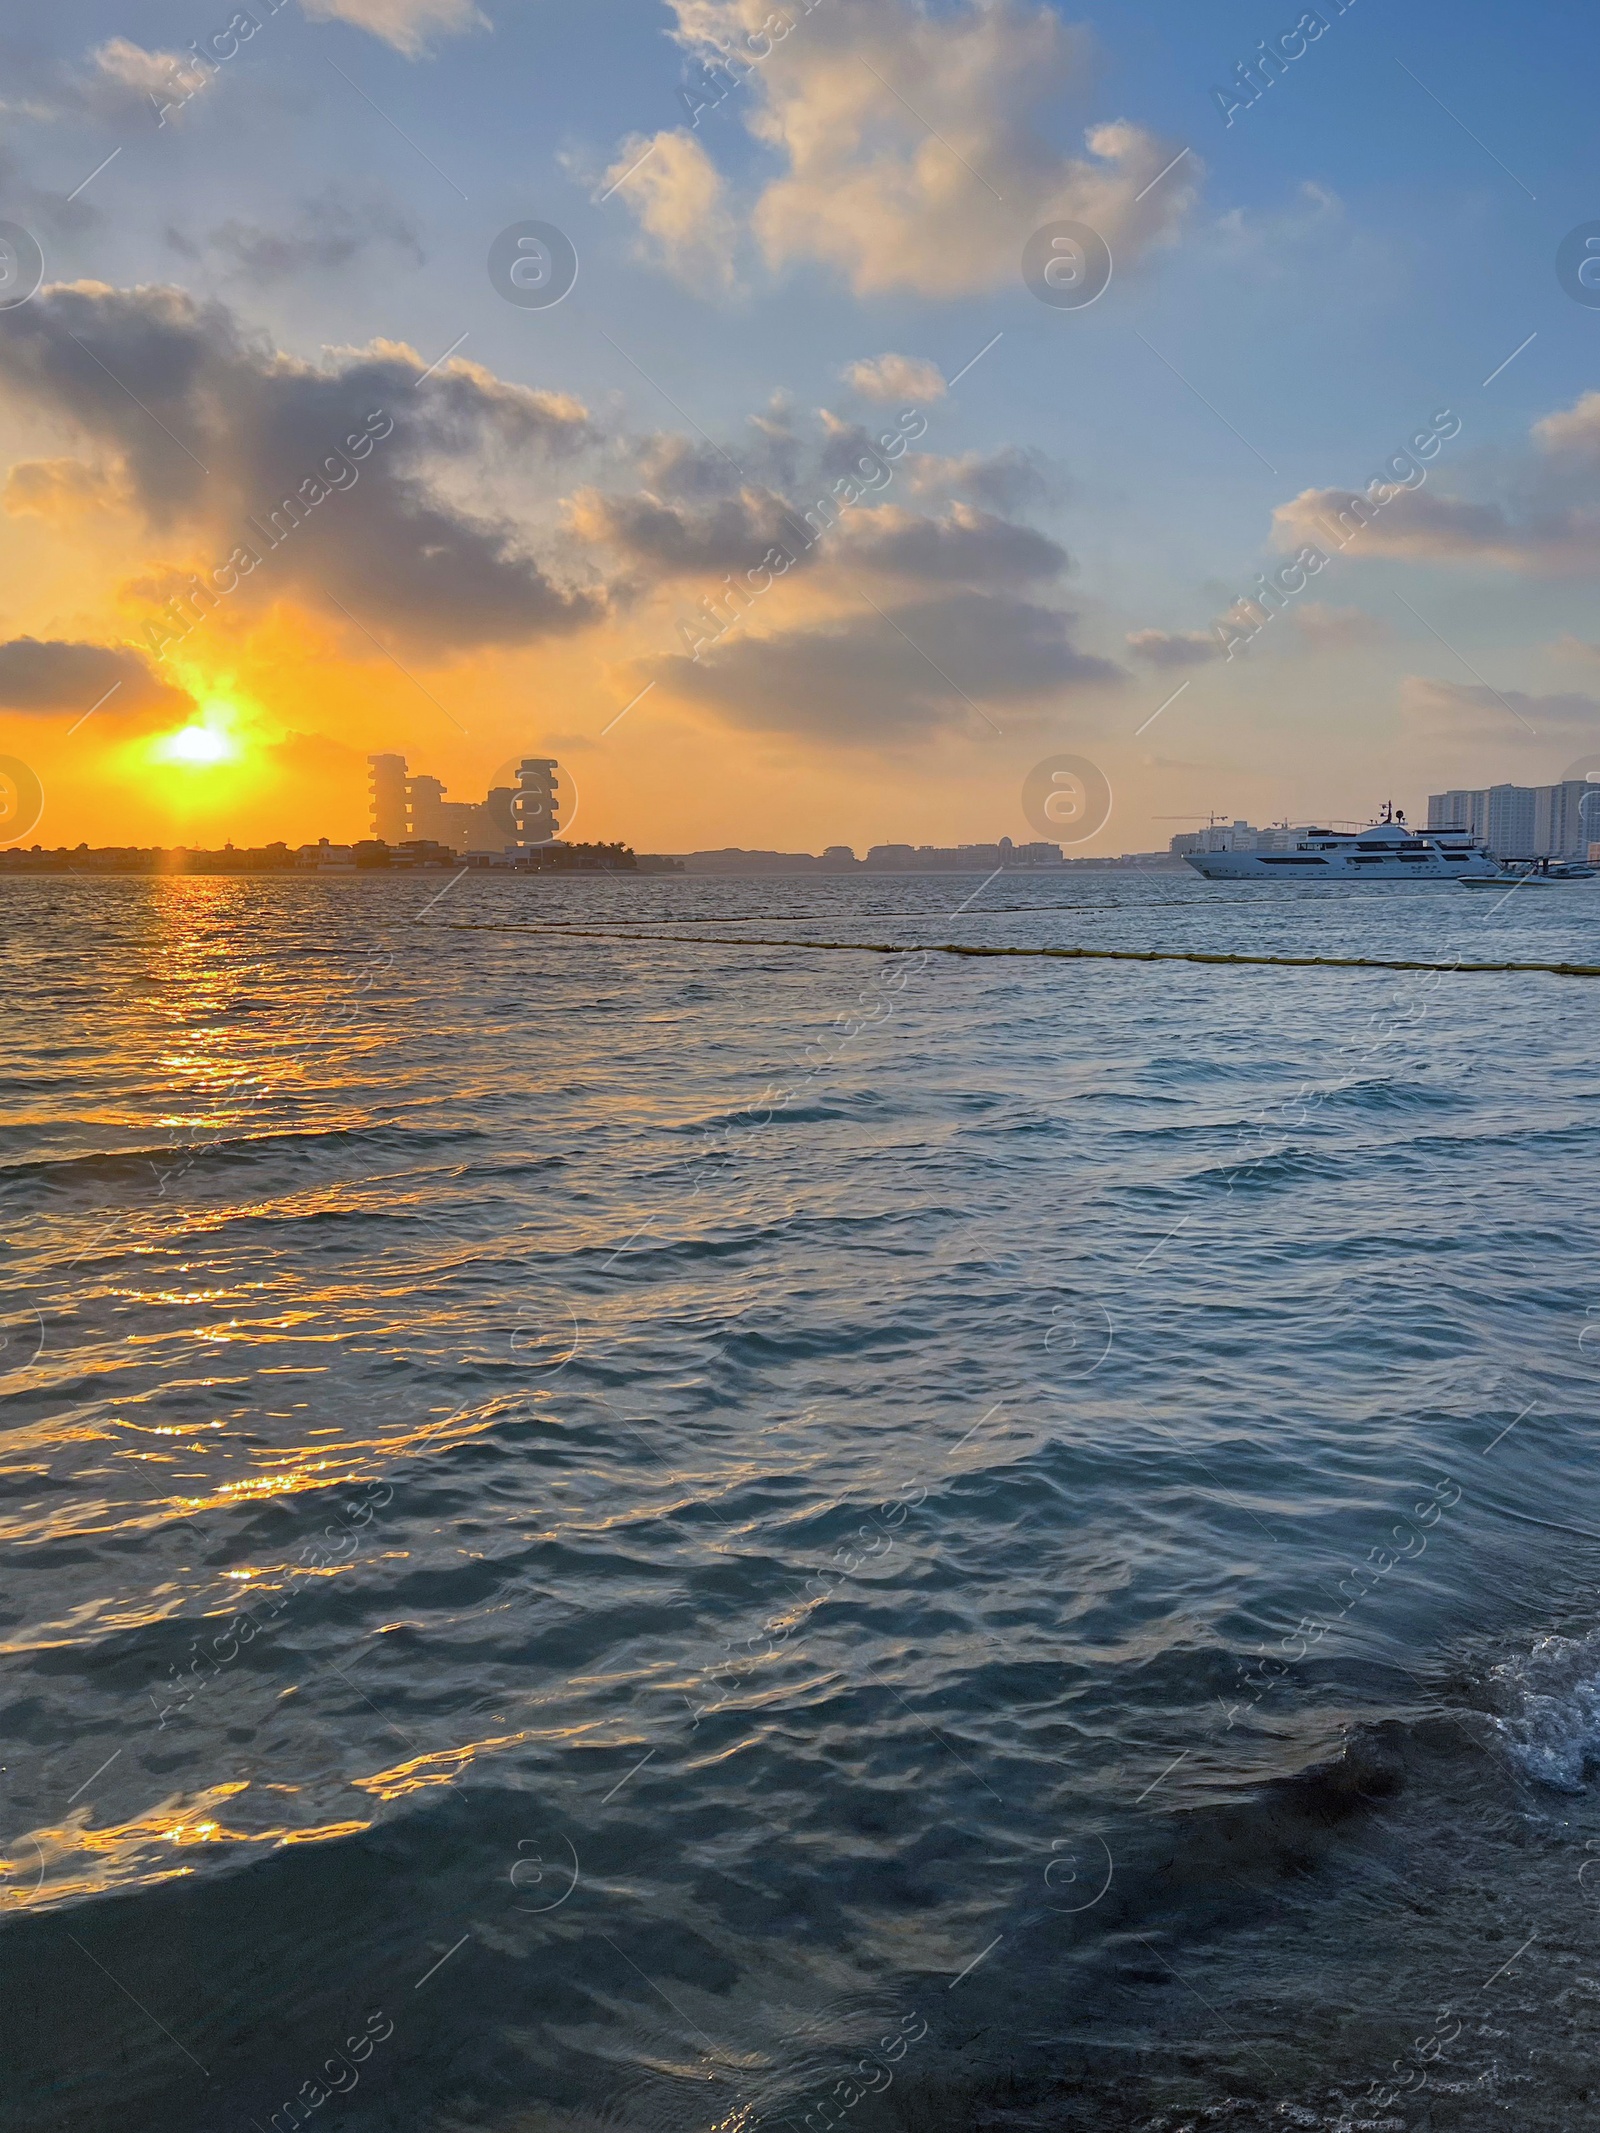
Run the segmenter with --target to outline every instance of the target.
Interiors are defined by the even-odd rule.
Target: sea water
[[[1452,886],[1221,884],[1163,873],[830,879],[14,879],[5,885],[6,1027],[0,1991],[5,2123],[24,2128],[668,2129],[1586,2125],[1600,2006],[1600,1238],[1598,979],[1538,967],[1600,965],[1600,885],[1471,897]],[[1093,949],[1092,956],[951,956],[958,947]]]

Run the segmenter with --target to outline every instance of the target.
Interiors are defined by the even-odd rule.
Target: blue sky
[[[419,408],[449,378],[490,405],[495,381],[583,403],[586,443],[536,460],[439,422],[406,443],[405,480],[466,521],[507,525],[547,578],[604,604],[550,638],[490,639],[467,621],[420,641],[381,607],[320,602],[314,572],[226,624],[261,735],[321,737],[327,805],[359,807],[361,754],[391,738],[467,791],[516,745],[554,744],[591,795],[593,830],[653,846],[1017,835],[1023,775],[1051,747],[1079,746],[1107,769],[1119,809],[1097,849],[1165,841],[1159,818],[1191,810],[1350,815],[1448,783],[1549,778],[1595,743],[1591,441],[1580,404],[1596,384],[1600,318],[1557,284],[1556,246],[1600,207],[1588,94],[1600,30],[1575,9],[1529,21],[1478,4],[1386,10],[1355,0],[1228,126],[1211,92],[1305,12],[1291,5],[1125,5],[1100,13],[898,0],[819,0],[746,80],[688,125],[696,33],[762,20],[752,0],[510,5],[501,0],[287,0],[160,126],[146,84],[230,18],[214,7],[67,5],[7,36],[4,215],[39,234],[47,289],[0,320],[0,440],[10,464],[113,466],[133,435],[4,363],[6,343],[60,282],[175,287],[224,310],[241,345],[335,372],[353,350],[399,343],[444,371],[405,381]],[[851,386],[850,367],[894,354],[946,381],[987,347],[965,378],[921,397],[928,431],[825,564],[796,575],[686,669],[681,619],[727,572],[683,570],[642,526],[640,497],[662,506],[681,551],[742,491],[754,539],[768,500],[809,501],[839,424],[899,415]],[[146,647],[148,578],[207,553],[206,508],[124,486],[95,509],[10,510],[5,637]],[[1359,490],[1442,409],[1460,419],[1416,496],[1403,495],[1232,661],[1205,638],[1260,571],[1278,569],[1304,493]],[[1050,310],[1023,285],[1018,257],[1031,206],[1063,193],[1108,220],[1117,271],[1092,308]],[[551,310],[518,310],[494,293],[484,263],[495,235],[524,218],[554,222],[578,249],[578,284]],[[59,755],[31,700],[0,708],[0,746],[50,756],[63,823],[105,766]],[[308,722],[293,659],[271,670],[290,604],[348,671]],[[354,619],[444,701],[487,706],[469,743],[390,685]],[[661,438],[740,473],[663,486]],[[923,676],[942,646],[967,664],[899,703],[896,659]],[[1029,578],[1024,527],[1067,552]],[[611,709],[651,682],[650,708],[604,736]],[[1123,121],[1136,141],[1086,151],[1085,132]],[[1034,471],[1011,485],[969,471],[1007,458]]]

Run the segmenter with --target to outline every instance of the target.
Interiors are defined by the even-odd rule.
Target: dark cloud
[[[957,505],[945,519],[932,519],[889,506],[857,511],[845,520],[841,551],[846,561],[924,581],[984,585],[1048,581],[1060,577],[1070,565],[1066,550],[1043,534],[968,506]]]
[[[741,481],[741,470],[729,453],[707,442],[669,432],[654,434],[640,441],[634,451],[634,464],[647,490],[671,501],[698,501],[725,494]]]
[[[1275,544],[1290,551],[1306,543],[1359,558],[1452,564],[1546,576],[1591,575],[1600,564],[1600,392],[1585,392],[1572,404],[1534,422],[1526,449],[1499,449],[1462,474],[1485,494],[1474,497],[1448,493],[1436,454],[1460,430],[1459,420],[1443,409],[1427,437],[1433,452],[1400,451],[1385,463],[1364,492],[1337,488],[1307,489],[1274,511]],[[1447,415],[1456,428],[1439,426]],[[1411,445],[1422,448],[1424,432]]]
[[[772,499],[798,524],[822,502],[827,520],[836,517],[836,485],[844,479],[861,491],[860,512],[843,517],[841,541],[856,563],[941,582],[1035,582],[1058,576],[1070,565],[1058,543],[1014,524],[1016,513],[1061,502],[1066,484],[1045,455],[1011,447],[948,458],[922,453],[905,455],[902,434],[891,420],[870,427],[821,409],[813,422],[798,426],[792,411],[778,404],[751,422],[735,457],[731,451],[669,432],[650,437],[628,451],[645,493],[624,499],[608,499],[604,516],[584,499],[592,531],[643,566],[686,568],[700,546],[707,550],[705,567],[723,571],[757,564],[769,543],[784,536],[772,523]],[[931,497],[946,506],[942,515],[919,518],[900,505]],[[795,561],[819,561],[789,541]],[[739,509],[712,509],[715,500],[736,501]]]
[[[242,329],[228,310],[169,287],[122,290],[84,283],[46,288],[31,303],[0,315],[0,383],[65,421],[124,462],[131,499],[159,532],[182,532],[211,547],[219,564],[241,544],[261,559],[240,581],[244,601],[295,594],[434,649],[526,641],[590,624],[604,609],[597,595],[556,582],[529,551],[519,526],[471,512],[448,496],[438,480],[442,462],[538,476],[597,439],[584,409],[568,397],[511,385],[458,358],[430,376],[414,351],[390,342],[336,354],[321,368],[290,358]],[[292,529],[269,545],[272,514],[287,500],[301,499]],[[359,457],[349,440],[375,439]],[[307,489],[326,493],[305,509]]]
[[[823,433],[820,453],[815,458],[820,475],[830,481],[842,477],[859,479],[864,471],[871,479],[875,470],[886,465],[880,442],[883,437],[897,437],[898,433],[893,424],[881,420],[874,429],[839,417],[825,409],[821,411]]]
[[[1308,489],[1274,511],[1274,544],[1289,553],[1309,544],[1329,554],[1345,549],[1356,559],[1397,558],[1419,561],[1480,562],[1502,568],[1564,567],[1595,559],[1598,529],[1573,518],[1544,515],[1539,523],[1515,524],[1500,504],[1475,502],[1446,494],[1396,488],[1376,494],[1336,489]]]
[[[723,574],[751,569],[775,545],[796,556],[803,548],[795,514],[771,491],[751,488],[706,504],[670,503],[653,494],[615,495],[581,491],[569,505],[569,523],[584,542],[606,545],[653,580]]]
[[[132,647],[24,637],[0,644],[0,706],[12,711],[40,714],[68,711],[87,712],[105,698],[104,713],[117,716],[152,711],[181,716],[194,708],[189,694],[158,679],[140,653]]]
[[[231,219],[211,230],[197,245],[169,230],[168,242],[189,258],[210,254],[229,274],[255,285],[271,285],[308,274],[344,270],[367,252],[384,249],[419,267],[426,262],[417,221],[394,203],[377,197],[357,202],[331,192],[304,203],[278,227]]]
[[[831,506],[806,524],[804,502],[793,502],[764,488],[751,487],[709,502],[668,501],[649,492],[621,495],[582,490],[568,504],[569,528],[583,543],[606,546],[649,582],[748,572],[776,548],[795,564],[814,565],[834,557],[845,567],[901,576],[926,584],[1006,585],[1058,579],[1070,566],[1066,551],[1043,534],[964,505],[956,504],[944,518],[932,518],[889,505]]]
[[[1063,471],[1038,450],[1008,446],[990,453],[975,451],[950,457],[919,453],[910,463],[912,484],[916,492],[963,497],[980,506],[1005,515],[1060,505],[1069,488]]]
[[[1019,703],[1040,704],[1069,692],[1116,685],[1125,678],[1117,666],[1079,651],[1071,640],[1073,616],[1010,596],[962,591],[883,612],[856,613],[765,637],[733,636],[693,657],[659,659],[648,670],[681,697],[712,709],[736,726],[759,731],[789,731],[831,741],[892,742],[943,729],[982,724],[979,710]]]

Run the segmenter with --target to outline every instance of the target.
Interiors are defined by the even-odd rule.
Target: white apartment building
[[[1522,787],[1507,783],[1483,789],[1456,789],[1429,796],[1429,829],[1458,828],[1480,837],[1495,856],[1502,859],[1537,857],[1586,859],[1591,844],[1600,840],[1600,782],[1572,779],[1541,787]]]

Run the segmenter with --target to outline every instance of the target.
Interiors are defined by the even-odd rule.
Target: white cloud
[[[118,35],[100,46],[90,54],[97,75],[105,82],[130,91],[139,97],[154,96],[160,101],[172,97],[174,76],[183,76],[182,90],[186,92],[200,89],[211,77],[187,53],[147,50]]]
[[[669,0],[678,18],[678,40],[696,59],[737,84],[746,126],[783,164],[749,206],[750,226],[772,268],[811,260],[836,268],[861,295],[903,290],[944,298],[1017,282],[1023,243],[1051,219],[1081,219],[1102,234],[1121,267],[1177,233],[1194,199],[1201,164],[1192,151],[1158,183],[1154,182],[1182,149],[1121,118],[1089,129],[1086,157],[1065,154],[1043,131],[1046,116],[1087,77],[1088,43],[1050,8],[1023,0],[957,0],[954,9],[934,14],[925,0],[834,0],[791,16],[776,14],[767,0]],[[629,185],[623,193],[650,230],[650,198]],[[770,23],[790,22],[776,42]]]
[[[1533,434],[1542,448],[1552,454],[1563,452],[1592,456],[1600,451],[1600,392],[1591,391],[1582,395],[1572,408],[1555,412],[1534,424]]]
[[[892,353],[886,353],[874,359],[861,359],[847,366],[842,375],[860,396],[876,403],[925,402],[941,399],[948,390],[942,374],[933,362]]]
[[[643,250],[690,286],[709,292],[728,292],[735,284],[736,229],[725,208],[723,180],[697,138],[683,129],[662,131],[650,141],[635,135],[625,141],[615,163],[605,174],[602,191],[616,193],[636,215],[648,243]]]
[[[311,20],[342,20],[371,33],[413,59],[427,55],[429,37],[459,35],[489,24],[472,0],[301,0],[303,12]]]

